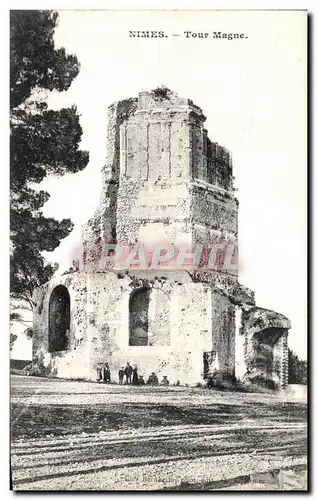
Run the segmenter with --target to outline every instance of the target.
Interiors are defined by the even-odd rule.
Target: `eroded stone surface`
[[[239,284],[237,274],[225,274],[214,271],[177,269],[171,270],[109,270],[103,266],[104,245],[113,242],[128,246],[137,243],[151,245],[163,243],[194,245],[212,241],[219,238],[238,247],[238,202],[233,191],[232,163],[230,154],[226,149],[210,140],[204,127],[205,117],[201,109],[188,99],[181,98],[167,89],[157,89],[150,92],[141,92],[138,97],[114,103],[108,109],[108,139],[106,164],[103,169],[100,204],[92,219],[82,228],[83,255],[80,270],[56,277],[37,291],[38,303],[34,317],[34,358],[42,360],[57,376],[74,378],[95,379],[97,363],[108,362],[112,372],[112,379],[116,381],[119,368],[129,362],[136,365],[145,379],[154,371],[160,379],[166,375],[171,383],[192,384],[203,381],[203,377],[217,370],[225,376],[234,376],[236,360],[236,318],[239,308],[243,309],[243,320],[240,332],[245,338],[245,356],[248,361],[251,352],[255,358],[260,357],[258,346],[250,347],[256,336],[255,323],[260,322],[260,331],[270,328],[276,330],[274,335],[262,337],[256,346],[268,344],[267,337],[271,338],[271,348],[277,353],[268,355],[264,367],[278,364],[276,371],[284,385],[287,378],[285,359],[289,321],[261,313],[254,309],[255,303],[254,292]],[[66,287],[70,297],[69,349],[50,353],[50,326],[49,321],[50,299],[53,289],[60,284]],[[147,345],[131,345],[131,328],[143,328],[142,337],[147,339]],[[149,299],[135,304],[131,313],[131,297],[142,287]],[[272,376],[273,367],[266,373],[262,366],[262,376]],[[254,360],[246,364],[247,368],[260,364]],[[136,316],[139,307],[140,319]]]

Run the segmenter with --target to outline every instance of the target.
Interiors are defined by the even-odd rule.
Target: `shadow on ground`
[[[87,405],[38,405],[34,404],[27,406],[17,403],[11,405],[11,434],[13,439],[25,437],[32,438],[44,437],[50,434],[57,435],[65,435],[85,432],[88,433],[113,430],[145,428],[158,426],[187,425],[234,424],[245,419],[256,419],[265,418],[272,422],[302,422],[306,420],[306,409],[305,405],[294,403],[271,404],[253,403],[241,405],[221,404],[213,404],[196,407],[184,406],[180,407],[175,405],[165,404],[149,403],[131,403]]]

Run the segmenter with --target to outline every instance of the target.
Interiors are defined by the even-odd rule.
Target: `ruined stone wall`
[[[224,374],[235,375],[235,307],[228,298],[216,292],[212,293],[212,329],[213,349],[216,354],[217,369]]]
[[[190,206],[190,202],[186,185],[182,184],[172,183],[167,184],[153,183],[149,181],[142,181],[131,179],[122,179],[120,183],[117,213],[117,236],[119,242],[128,243],[133,243],[136,241],[140,241],[148,243],[161,242],[176,242],[180,239],[186,239],[190,237],[190,214],[189,210]]]
[[[61,276],[57,276],[45,285],[37,290],[35,297],[36,303],[33,325],[34,330],[33,343],[33,361],[41,360],[45,366],[49,366],[53,375],[56,374],[60,377],[71,378],[81,378],[85,379],[89,377],[90,349],[87,333],[87,277],[85,273],[74,273]],[[54,288],[59,285],[64,285],[68,290],[70,297],[70,344],[67,350],[53,353],[49,352],[49,306],[51,294]]]
[[[228,191],[232,191],[233,186],[232,167],[232,159],[230,153],[222,146],[217,143],[211,142],[207,137],[206,144],[207,174],[206,181],[215,186]]]
[[[202,382],[204,373],[203,356],[204,351],[208,350],[212,340],[211,307],[211,294],[209,286],[202,283],[192,283],[194,284],[181,286],[177,294],[177,298],[179,306],[179,336],[178,340],[179,344],[177,356],[179,365],[179,369],[188,374],[188,383],[195,384],[193,383]]]
[[[239,306],[235,306],[235,376],[237,380],[242,380],[245,375],[246,371],[245,354],[245,340],[244,335],[241,334],[241,330],[242,310]]]
[[[34,358],[41,357],[45,365],[51,367],[53,373],[59,377],[96,379],[96,367],[99,362],[109,362],[114,382],[118,379],[118,370],[128,362],[139,367],[139,373],[147,379],[153,370],[161,379],[165,374],[171,383],[194,384],[203,381],[203,352],[216,350],[219,358],[219,369],[227,371],[231,363],[233,344],[228,345],[227,336],[222,333],[222,329],[231,328],[229,319],[231,305],[229,300],[212,293],[212,285],[193,281],[186,271],[167,271],[165,276],[157,276],[156,271],[124,274],[112,272],[77,273],[61,276],[53,280],[41,291],[34,319],[35,330],[34,341]],[[55,287],[61,284],[65,285],[70,295],[71,313],[71,342],[68,350],[55,353],[48,352],[49,302],[51,294]],[[133,292],[144,287],[150,290],[148,346],[129,346],[129,300]]]
[[[170,301],[171,291],[169,287],[156,287],[151,291],[149,310],[150,314],[149,329],[150,334],[149,345],[158,346],[171,346],[171,331],[170,324],[172,311],[170,305]]]
[[[114,104],[109,107],[108,112],[107,143],[107,150],[106,163],[102,173],[101,209],[102,223],[102,238],[106,241],[116,241],[117,204],[118,190],[120,171],[120,156],[122,153],[122,144],[120,144],[120,127],[135,111],[137,104],[137,99],[128,99]]]
[[[274,347],[273,354],[273,368],[274,374],[278,380],[279,388],[285,388],[288,384],[288,333],[285,329],[277,342]]]
[[[205,226],[209,231],[220,231],[224,234],[229,235],[233,240],[237,241],[238,229],[238,210],[237,201],[228,193],[224,193],[218,192],[210,186],[205,185],[201,186],[197,185],[192,185],[190,189],[191,199],[191,209],[192,219],[195,225],[197,224]]]
[[[99,243],[116,241],[117,207],[118,190],[120,170],[120,154],[122,154],[122,143],[120,149],[120,126],[135,111],[137,104],[137,99],[126,99],[112,104],[108,109],[107,142],[107,152],[105,165],[102,171],[102,182],[101,189],[100,204],[93,217],[82,227],[82,239],[85,252],[98,247]]]
[[[120,127],[120,146],[121,151],[120,160],[120,183],[118,191],[117,212],[117,239],[121,242],[132,243],[136,241],[152,239],[155,233],[162,239],[174,242],[177,233],[186,232],[186,227],[189,220],[189,201],[188,190],[185,182],[189,177],[189,108],[188,101],[179,99],[172,94],[164,98],[151,93],[141,93],[139,97],[138,108]]]
[[[245,343],[246,378],[250,380],[255,378],[268,382],[273,382],[277,387],[282,388],[286,386],[288,382],[288,331],[291,325],[289,320],[284,316],[274,311],[265,309],[255,306],[244,310],[242,315],[241,330],[241,334],[244,335]]]
[[[77,377],[95,379],[97,363],[108,362],[116,382],[119,368],[129,362],[138,366],[145,379],[154,371],[160,378],[166,374],[171,383],[193,384],[202,381],[206,360],[213,362],[213,368],[225,374],[235,375],[235,309],[242,307],[238,339],[244,339],[245,367],[248,373],[248,356],[253,353],[259,358],[254,342],[255,336],[265,330],[273,332],[273,337],[261,339],[257,346],[269,346],[267,360],[262,367],[268,377],[277,372],[282,386],[287,382],[287,332],[290,327],[289,321],[281,315],[255,307],[254,293],[238,284],[237,267],[234,272],[200,269],[147,271],[141,272],[125,267],[122,272],[106,271],[102,257],[105,243],[115,242],[129,246],[137,242],[147,245],[153,252],[153,245],[170,243],[195,247],[195,243],[207,244],[224,241],[237,249],[238,237],[238,203],[233,192],[232,161],[229,151],[209,139],[202,110],[190,100],[181,98],[167,89],[160,88],[150,92],[141,92],[138,97],[117,102],[108,109],[107,156],[102,175],[100,204],[91,220],[83,227],[82,234],[84,271],[62,276],[58,276],[37,291],[37,304],[34,315],[33,359],[40,358],[61,377]],[[71,322],[69,349],[56,353],[49,353],[49,301],[52,290],[59,284],[65,285],[70,295]],[[142,287],[148,289],[148,345],[129,345],[129,301],[132,293]],[[240,362],[239,371],[245,369]]]
[[[280,380],[280,384],[281,388],[285,388],[288,385],[289,381],[288,382],[289,368],[288,361],[289,357],[288,338],[288,330],[284,330],[281,340],[281,363]]]
[[[175,94],[167,92],[163,97],[153,91],[139,94],[137,106],[120,127],[120,174],[125,177],[144,180],[157,180],[162,179],[166,180],[187,179],[189,175],[190,123],[189,115],[194,113],[198,121],[202,119],[202,114],[200,109],[190,104],[189,100],[178,98]]]
[[[110,106],[108,112],[108,128],[107,159],[102,178],[102,190],[100,206],[95,215],[83,229],[83,237],[84,249],[91,253],[101,253],[103,244],[112,241],[130,245],[136,242],[189,244],[204,240],[203,243],[210,242],[215,234],[231,239],[237,246],[237,202],[232,191],[232,168],[230,155],[225,149],[209,140],[203,125],[205,118],[200,108],[193,104],[191,100],[181,98],[166,89],[157,89],[151,92],[141,92],[137,98],[124,100]]]
[[[232,169],[230,155],[218,145],[211,143],[203,126],[205,118],[200,109],[187,99],[182,99],[168,91],[162,94],[153,92],[140,93],[137,103],[128,117],[120,126],[120,177],[117,195],[116,232],[118,241],[129,243],[137,241],[148,241],[154,234],[159,239],[175,243],[177,238],[185,243],[196,241],[197,235],[193,226],[201,226],[206,240],[211,237],[210,231],[215,229],[231,236],[236,240],[237,234],[237,201],[232,194]],[[112,150],[115,139],[110,137]],[[209,185],[212,180],[214,186]]]
[[[211,141],[208,137],[208,131],[203,128],[203,124],[204,118],[191,112],[189,126],[189,141],[190,169],[192,179],[202,181],[228,192],[232,192],[233,187],[232,166],[232,159],[230,153],[223,147],[216,143]]]
[[[175,383],[179,380],[182,383],[194,384],[202,380],[203,370],[203,352],[206,347],[206,342],[211,339],[211,296],[206,285],[191,282],[189,276],[185,273],[173,272],[164,278],[153,275],[139,273],[140,277],[136,277],[111,273],[97,273],[90,277],[90,313],[91,369],[90,377],[94,380],[97,363],[108,362],[110,366],[113,380],[118,382],[118,370],[128,362],[138,365],[139,371],[146,379],[154,371],[160,380],[165,374],[171,383]],[[134,291],[145,286],[151,290],[149,312],[149,344],[145,346],[129,346],[129,299]]]
[[[116,229],[116,238],[119,243],[129,245],[139,242],[151,245],[157,243],[190,244],[199,240],[203,243],[210,242],[214,231],[237,242],[237,203],[232,192],[232,178],[231,159],[224,149],[211,143],[203,126],[205,118],[201,110],[190,101],[164,89],[149,92],[141,92],[137,100],[122,101],[120,107],[128,109],[124,114],[117,103],[109,109],[108,143],[108,166],[105,171],[113,183],[113,204],[106,188],[103,206],[108,205],[111,214],[104,210],[105,225],[112,221]],[[96,273],[93,277],[91,314],[94,324],[91,328],[93,370],[102,357],[106,356],[115,373],[127,361],[138,364],[146,376],[153,371],[184,383],[195,383],[201,379],[203,372],[203,352],[215,348],[219,354],[220,370],[234,372],[234,319],[232,320],[232,305],[228,299],[217,294],[212,305],[212,284],[197,280],[193,282],[185,272],[178,271],[179,277],[174,280],[163,278],[162,272],[152,280],[149,304],[149,346],[129,346],[129,296],[135,284],[129,283],[129,277],[117,278]],[[220,333],[224,327],[227,334]],[[146,280],[151,273],[147,271]]]

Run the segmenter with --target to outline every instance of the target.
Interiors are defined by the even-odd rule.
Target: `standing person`
[[[123,384],[123,380],[125,371],[124,372],[124,367],[122,366],[118,373],[119,377],[119,384],[121,385]]]
[[[109,364],[107,363],[104,364],[103,373],[103,379],[104,383],[110,383],[111,381],[111,374],[109,366]]]
[[[99,362],[96,369],[97,373],[97,382],[101,382],[102,378],[102,368],[100,363]]]
[[[134,385],[138,385],[139,380],[138,379],[138,372],[136,364],[133,369],[132,384]]]
[[[126,380],[126,384],[131,384],[132,380],[131,381],[132,376],[132,372],[133,370],[128,361],[127,363],[124,372],[125,372]]]

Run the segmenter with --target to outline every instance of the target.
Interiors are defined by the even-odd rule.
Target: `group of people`
[[[139,378],[137,366],[132,367],[128,361],[125,367],[121,367],[118,373],[119,377],[119,383],[121,386],[124,382],[124,378],[125,380],[125,384],[128,384],[139,385]]]
[[[107,363],[102,364],[98,364],[97,367],[97,381],[99,382],[110,383],[111,381],[111,374],[109,366],[109,364]]]
[[[119,370],[118,374],[119,378],[119,384],[121,385],[125,384],[130,385],[145,385],[145,381],[142,375],[138,375],[138,369],[136,365],[132,367],[128,361],[126,367],[122,366]],[[111,383],[111,373],[110,368],[108,363],[100,364],[100,362],[97,366],[97,382],[102,383]],[[147,385],[159,385],[159,382],[158,378],[154,372],[152,372],[147,381]],[[169,382],[166,376],[164,376],[161,385],[169,385]]]

